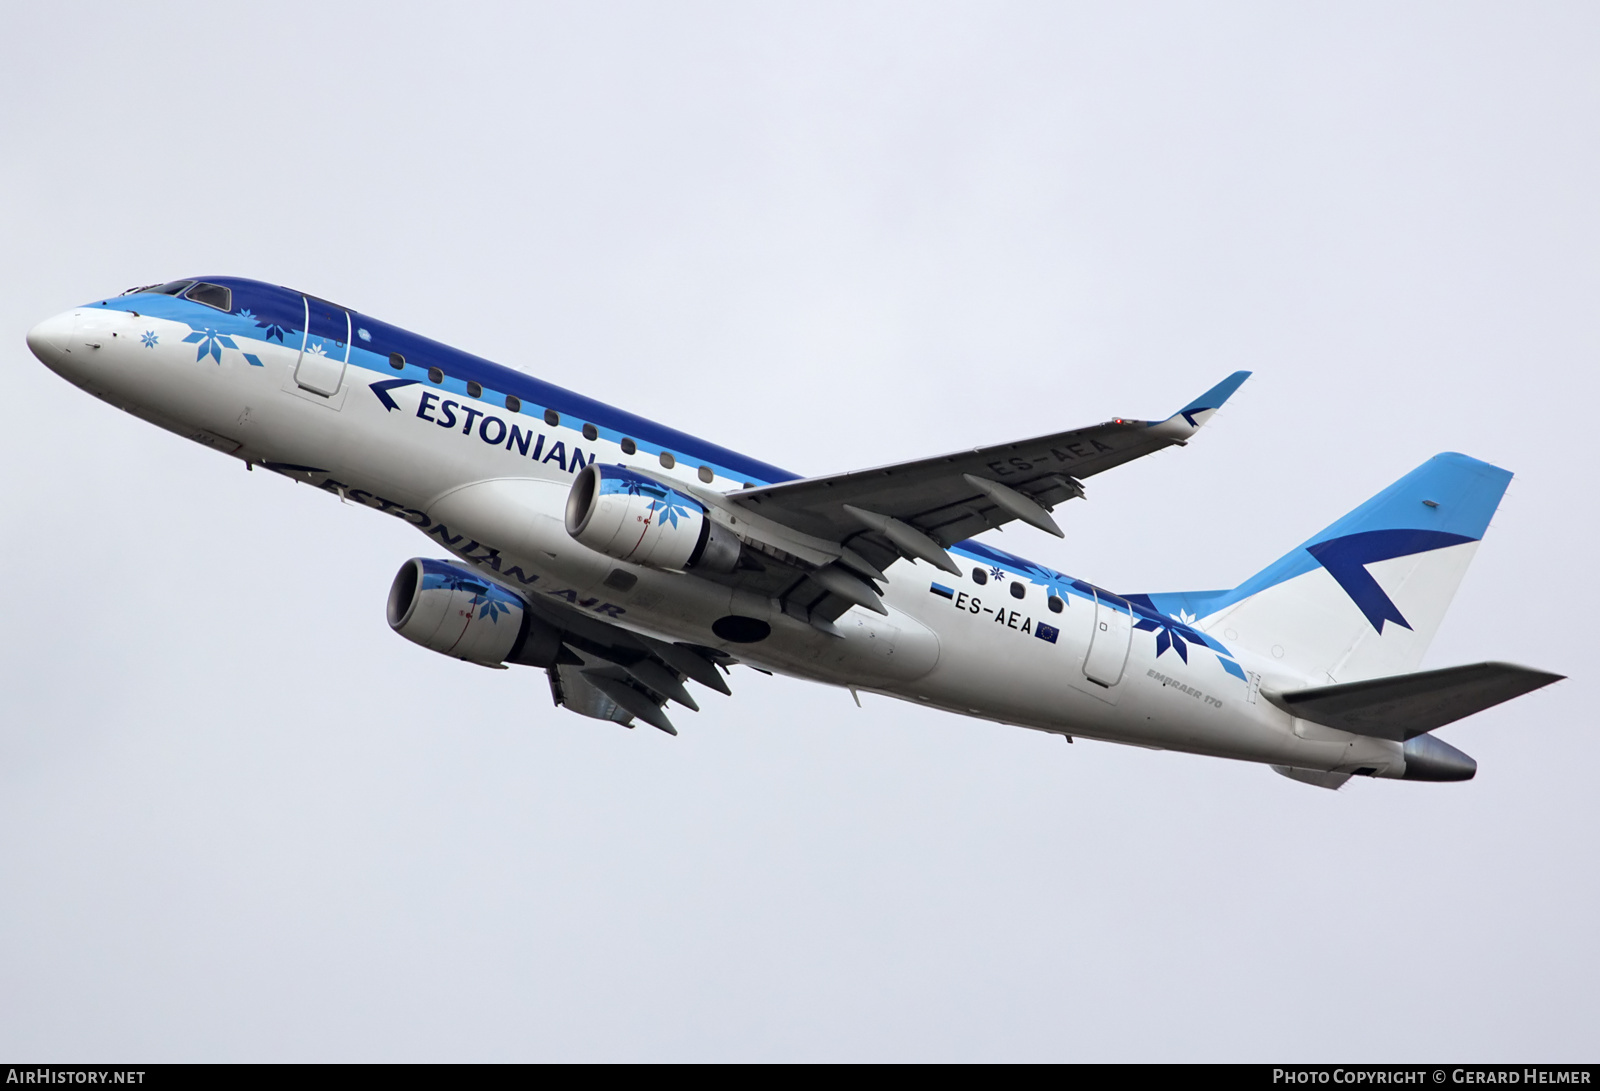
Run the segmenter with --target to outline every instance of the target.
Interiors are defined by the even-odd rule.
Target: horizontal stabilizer
[[[1402,742],[1559,680],[1564,676],[1506,663],[1490,662],[1339,684],[1268,695],[1275,704],[1298,717],[1357,734]]]

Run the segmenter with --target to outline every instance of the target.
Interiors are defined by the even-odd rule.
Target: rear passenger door
[[[351,316],[337,305],[309,296],[303,296],[305,320],[301,349],[295,372],[295,383],[301,388],[324,397],[331,397],[339,391],[350,354]]]
[[[1117,685],[1122,679],[1131,643],[1131,608],[1125,599],[1096,590],[1094,621],[1090,644],[1083,665],[1084,674],[1092,682],[1108,689]]]

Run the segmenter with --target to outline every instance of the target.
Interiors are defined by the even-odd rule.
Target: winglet
[[[1153,430],[1177,440],[1185,439],[1200,428],[1253,373],[1241,370],[1232,374],[1193,400],[1166,420],[1155,425]]]

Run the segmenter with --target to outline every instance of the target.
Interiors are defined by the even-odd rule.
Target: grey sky
[[[0,444],[8,514],[0,658],[0,1055],[33,1059],[1592,1059],[1600,1009],[1591,574],[1600,234],[1600,11],[1592,5],[917,5],[411,6],[38,5],[10,10],[0,53],[0,235],[11,271],[0,306],[9,399]],[[997,543],[1121,591],[1231,586],[1438,450],[1465,450],[1518,475],[1425,665],[1508,658],[1575,677],[1441,733],[1481,762],[1470,785],[1359,782],[1327,794],[1248,765],[1057,739],[744,671],[673,739],[556,712],[541,671],[481,671],[406,644],[382,620],[387,581],[426,541],[400,524],[214,455],[93,401],[33,361],[22,334],[37,319],[133,284],[210,272],[292,284],[804,473],[836,471],[1178,406],[1237,367],[1257,374],[1194,444],[1093,480],[1088,501],[1060,509],[1067,540],[1011,529]]]

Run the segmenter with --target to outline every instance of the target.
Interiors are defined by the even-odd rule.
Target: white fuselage
[[[1296,720],[1261,695],[1262,687],[1284,689],[1306,684],[1248,648],[1232,649],[1245,677],[1223,671],[1210,653],[1161,654],[1147,632],[1128,632],[1129,616],[1098,604],[1092,594],[1051,591],[1011,572],[991,577],[989,561],[954,547],[960,578],[905,559],[891,566],[884,590],[885,617],[856,606],[837,619],[835,635],[787,615],[779,604],[688,573],[655,570],[610,559],[573,541],[563,522],[564,506],[578,463],[635,465],[719,492],[740,489],[746,482],[715,474],[709,483],[684,461],[667,470],[655,454],[626,452],[616,439],[557,424],[415,381],[375,390],[395,374],[353,364],[334,375],[335,393],[320,395],[295,381],[304,348],[298,339],[233,340],[230,350],[198,359],[191,324],[137,314],[110,300],[44,322],[29,336],[36,353],[71,382],[120,408],[209,446],[413,523],[433,543],[524,596],[549,595],[607,622],[650,635],[724,649],[745,662],[796,677],[898,697],[966,715],[1057,733],[1308,769],[1402,775],[1401,745]],[[729,644],[712,634],[712,622],[731,614],[760,619],[772,625],[771,637],[753,644]],[[619,567],[638,577],[624,591],[604,582]],[[505,440],[512,424],[522,430],[527,451]],[[1053,642],[1037,635],[1041,622],[1060,633]]]

